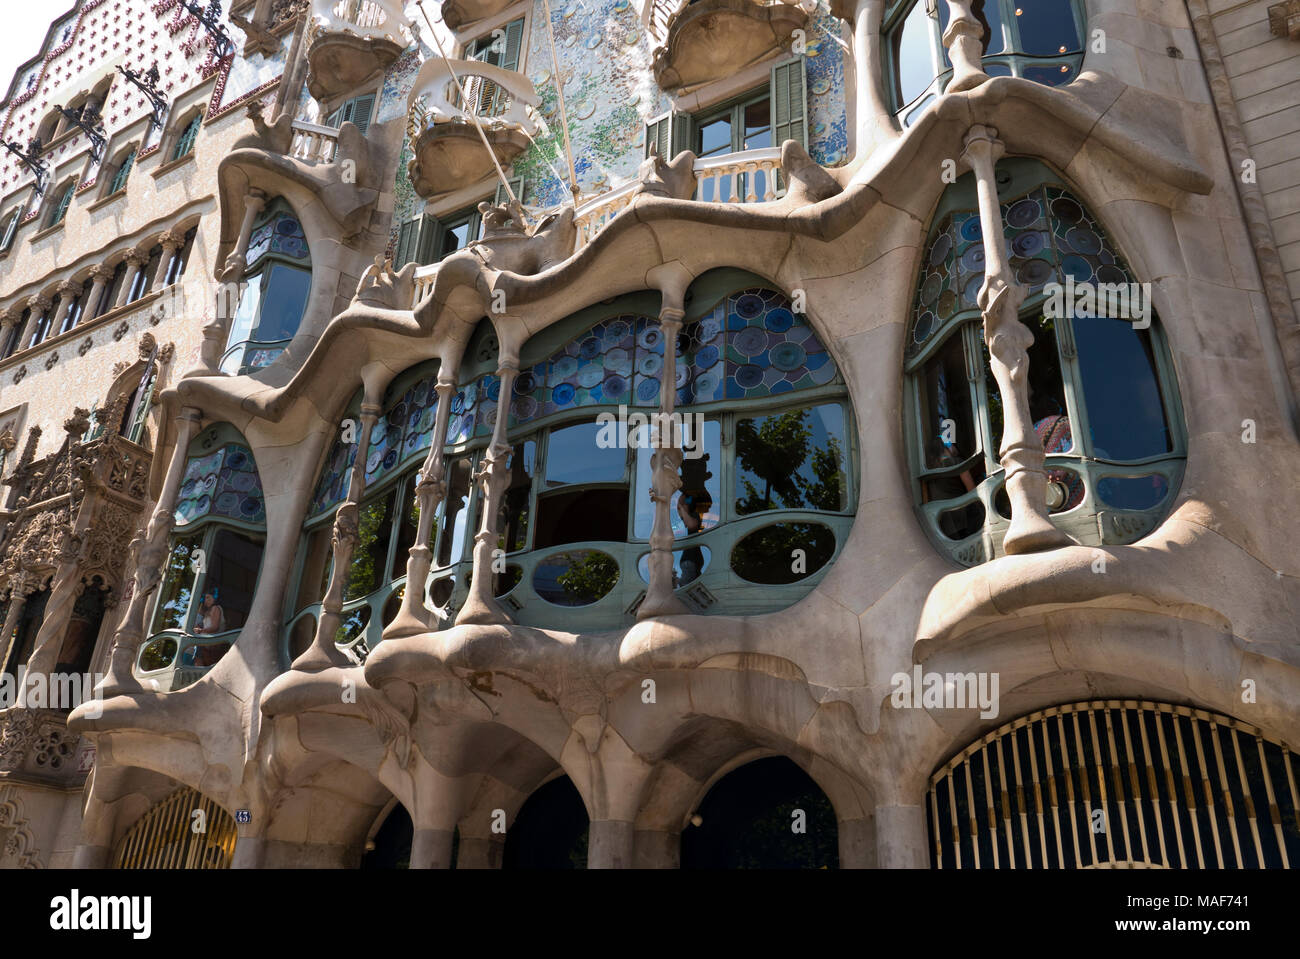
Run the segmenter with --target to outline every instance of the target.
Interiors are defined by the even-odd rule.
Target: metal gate
[[[114,869],[224,869],[230,867],[236,839],[236,826],[233,818],[215,802],[189,787],[182,787],[149,810],[120,840],[114,858]]]
[[[935,868],[1288,868],[1300,858],[1296,757],[1286,745],[1266,740],[1257,728],[1231,718],[1188,707],[1148,702],[1111,700],[1056,706],[1012,721],[967,747],[932,774],[928,813]]]

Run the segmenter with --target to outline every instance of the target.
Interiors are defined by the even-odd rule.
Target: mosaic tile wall
[[[556,0],[551,6],[556,52],[564,78],[564,90],[577,178],[585,199],[633,180],[644,151],[644,124],[670,110],[671,100],[655,83],[651,70],[651,45],[631,0]],[[808,32],[807,61],[810,154],[821,164],[832,166],[846,161],[848,140],[844,93],[845,61],[841,22],[823,11],[813,18]],[[567,188],[557,175],[565,166],[553,65],[545,25],[545,8],[540,0],[534,6],[523,69],[541,98],[542,127],[534,145],[515,161],[512,174],[528,180],[530,207],[547,207],[567,200]],[[386,78],[378,110],[379,123],[405,114],[407,97],[420,64],[435,53],[422,42],[413,46],[396,62]],[[404,173],[411,155],[409,141],[405,143],[397,172],[395,225],[416,216],[423,205]]]

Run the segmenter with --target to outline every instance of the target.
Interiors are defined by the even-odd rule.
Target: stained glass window
[[[255,524],[265,523],[265,508],[260,481],[251,450],[242,444],[230,443],[207,455],[189,459],[176,507],[177,524],[183,526],[210,516],[222,517]]]

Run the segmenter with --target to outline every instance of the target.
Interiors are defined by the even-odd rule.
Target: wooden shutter
[[[442,231],[440,222],[434,217],[426,214],[420,218],[418,231],[419,237],[416,246],[415,259],[418,264],[425,265],[435,262],[438,256]]]
[[[353,108],[351,120],[358,128],[363,136],[367,134],[370,121],[372,117],[376,98],[373,93],[355,98],[352,102]]]
[[[394,269],[399,270],[415,258],[419,232],[420,220],[409,220],[400,225],[394,257]]]
[[[15,210],[10,217],[6,225],[2,241],[0,241],[0,251],[7,250],[11,246],[17,226],[21,216],[19,211]]]
[[[505,28],[505,42],[500,65],[504,69],[517,72],[522,43],[524,24],[523,17],[509,23]]]
[[[770,90],[774,146],[780,146],[787,139],[796,141],[806,149],[807,145],[806,65],[803,56],[772,66]]]
[[[690,115],[673,112],[647,124],[644,155],[649,156],[652,147],[656,148],[660,157],[667,161],[672,159],[680,152],[689,148],[690,132]]]

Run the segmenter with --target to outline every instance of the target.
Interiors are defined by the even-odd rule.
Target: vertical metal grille
[[[1027,868],[1154,867],[1289,868],[1300,855],[1300,819],[1294,756],[1287,745],[1266,740],[1257,728],[1231,718],[1188,707],[1131,700],[1111,700],[1057,706],[1019,718],[974,742],[933,773],[928,804],[933,864],[936,868]]]
[[[192,789],[183,787],[149,810],[120,840],[114,859],[114,869],[224,869],[230,867],[236,839],[236,826],[233,818],[215,802]],[[194,827],[199,818],[194,816],[195,810],[202,810],[203,832],[195,832]]]

